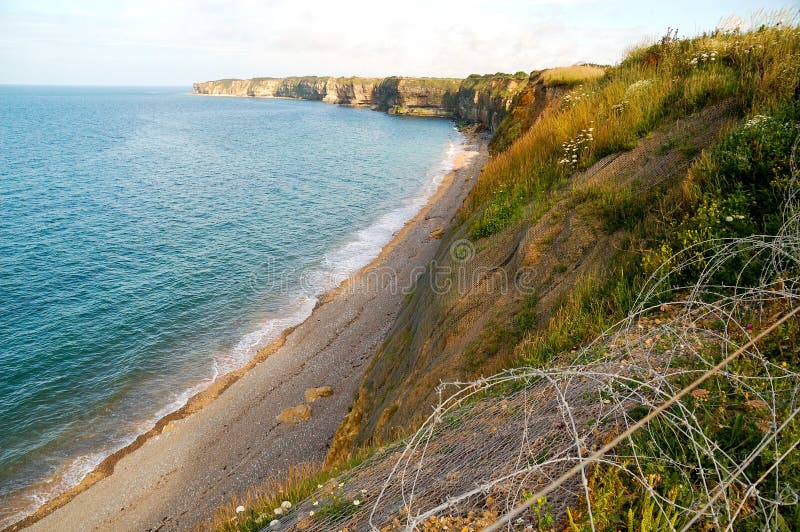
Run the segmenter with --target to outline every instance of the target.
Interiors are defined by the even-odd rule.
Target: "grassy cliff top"
[[[486,165],[455,227],[442,242],[472,242],[473,260],[489,266],[523,264],[534,271],[537,290],[530,294],[475,291],[461,306],[418,285],[403,312],[416,327],[396,328],[375,358],[354,407],[355,419],[379,419],[389,428],[394,415],[428,391],[421,388],[442,365],[462,368],[461,383],[490,371],[526,369],[522,379],[476,395],[495,410],[477,411],[476,430],[465,429],[464,418],[477,400],[434,420],[409,442],[442,459],[431,472],[421,459],[410,462],[409,477],[432,479],[431,497],[444,502],[481,484],[468,475],[479,466],[498,477],[517,467],[519,482],[498,494],[493,485],[461,504],[440,510],[438,517],[496,516],[527,499],[532,505],[522,523],[541,530],[652,530],[671,529],[796,530],[800,524],[795,495],[800,491],[796,390],[800,387],[800,321],[788,321],[736,363],[729,364],[649,426],[585,469],[586,484],[572,484],[572,499],[548,500],[533,493],[553,479],[552,469],[536,476],[534,467],[560,458],[572,465],[664,401],[800,303],[797,184],[792,157],[800,130],[800,28],[768,23],[752,31],[713,32],[687,39],[670,32],[656,43],[632,50],[618,66],[585,65],[549,71],[542,83],[569,89],[559,103],[541,114],[530,128]],[[286,498],[302,509],[320,498],[307,523],[367,522],[374,500],[358,508],[337,491],[319,491],[318,484],[343,487],[359,474],[387,479],[383,449],[358,470],[310,470],[287,480],[279,497],[273,485],[248,502],[246,512],[234,513],[235,503],[223,510],[215,524],[221,529],[255,530],[269,522],[274,507]],[[558,380],[558,392],[515,409],[508,397],[523,389],[540,399],[546,379]],[[490,87],[528,80],[525,74],[467,77],[463,85]],[[592,371],[603,375],[568,401],[562,390]],[[370,454],[369,444],[392,443],[368,433],[366,422],[358,420],[363,453]],[[422,511],[402,497],[393,510],[399,522]],[[553,414],[557,434],[529,432],[531,425]],[[423,319],[440,324],[447,342],[420,333]],[[497,463],[503,433],[519,452]],[[399,422],[393,427],[398,435],[416,430],[418,422]],[[452,358],[434,358],[470,334]],[[471,462],[462,458],[481,444],[487,450]],[[471,441],[440,438],[448,432]],[[520,440],[540,447],[518,448]],[[504,415],[524,414],[509,422]],[[424,497],[422,484],[414,495]]]

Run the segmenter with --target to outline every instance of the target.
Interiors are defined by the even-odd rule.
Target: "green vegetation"
[[[358,509],[350,500],[346,500],[339,495],[339,484],[328,482],[338,474],[353,468],[372,455],[375,449],[363,449],[351,460],[335,468],[323,468],[310,464],[303,464],[290,468],[284,478],[275,478],[222,506],[205,528],[222,532],[256,532],[268,526],[272,520],[282,518],[293,510],[282,506],[287,500],[292,506],[321,490],[324,494],[319,503],[316,517],[348,515]],[[276,509],[280,509],[280,514],[276,513]],[[237,508],[245,510],[237,512]]]
[[[523,135],[488,162],[461,215],[473,239],[481,239],[538,219],[560,200],[591,214],[605,236],[619,236],[612,265],[593,277],[580,279],[546,317],[536,314],[537,298],[530,298],[502,323],[497,315],[466,348],[460,366],[469,373],[480,369],[503,353],[515,353],[514,365],[548,367],[558,360],[570,360],[578,349],[626,316],[650,275],[679,264],[689,264],[667,280],[670,289],[693,284],[706,262],[711,239],[776,233],[791,172],[789,156],[800,129],[800,31],[794,26],[765,26],[754,32],[711,33],[686,41],[669,32],[659,43],[635,50],[618,66],[606,68],[590,66],[559,69],[545,78],[545,85],[572,88],[558,108],[546,114],[525,134],[517,115],[509,115],[499,135]],[[632,448],[619,448],[617,462],[593,468],[588,479],[596,530],[654,531],[683,526],[675,509],[661,510],[658,500],[690,507],[690,489],[663,462],[686,463],[681,454],[693,451],[671,427],[656,420],[629,443],[644,457],[667,451],[662,460],[629,461]],[[657,148],[660,154],[678,153],[693,162],[679,180],[646,190],[638,182],[609,182],[575,185],[573,177],[606,156],[633,149],[639,140],[663,125],[723,102],[729,121],[709,149],[698,151],[690,139],[673,133]],[[703,384],[704,394],[686,397],[681,407],[691,409],[701,424],[704,437],[717,442],[733,467],[761,441],[766,420],[741,384],[718,376]],[[225,529],[254,530],[250,523],[284,499],[294,502],[309,495],[333,473],[309,473],[288,482],[281,496],[265,496],[247,507],[246,516],[216,522]],[[762,355],[776,366],[800,367],[800,321],[784,324],[758,347]],[[708,283],[745,285],[757,283],[765,259],[744,253],[718,269]],[[748,479],[776,474],[766,469],[800,437],[800,422],[795,419],[771,448],[747,468]],[[527,82],[527,73],[469,76],[461,85],[502,98],[511,97],[508,81]],[[799,506],[787,504],[771,521],[776,530],[800,530]],[[800,485],[800,458],[796,454],[779,464],[780,481],[796,488]],[[586,506],[569,509],[563,527],[576,532],[591,529]],[[767,366],[743,359],[727,369],[757,379],[768,374]],[[763,329],[780,309],[767,308],[740,318]],[[532,506],[540,526],[553,526],[553,509],[545,499]],[[720,345],[710,341],[702,346],[702,354],[712,361],[724,356]],[[746,504],[739,530],[754,530],[764,523],[748,517]],[[410,343],[411,333],[405,330],[403,347],[386,355],[399,359]],[[351,511],[332,498],[329,512]],[[796,406],[788,400],[778,415],[785,416]],[[678,359],[681,368],[698,369],[691,360]],[[690,372],[675,383],[677,388],[691,381]],[[568,267],[558,262],[553,273],[566,274]],[[746,502],[745,494],[730,493],[729,498]],[[690,473],[691,482],[703,482],[699,472]],[[636,419],[648,414],[646,409],[629,413]],[[776,394],[793,395],[789,388],[774,390]],[[645,475],[647,488],[633,479]],[[220,515],[234,516],[231,505]],[[706,327],[724,328],[724,324],[707,323]]]
[[[568,353],[599,335],[622,318],[632,304],[635,297],[635,286],[639,284],[635,260],[631,254],[620,258],[618,266],[608,272],[605,279],[591,278],[582,280],[557,307],[556,311],[546,323],[543,329],[525,337],[519,344],[518,351],[521,356],[516,364],[540,367],[546,366],[558,356]]]
[[[648,480],[648,487],[662,499],[681,507],[691,507],[694,503],[684,477],[668,466],[671,460],[684,460],[697,451],[688,443],[685,435],[676,434],[674,426],[659,417],[651,421],[647,430],[634,435],[631,443],[618,450],[618,456],[630,456],[634,446],[638,455],[659,457],[633,463],[630,459],[617,458],[614,465],[596,467],[590,479],[591,501],[597,529],[656,530],[679,528],[685,525],[675,508],[664,505],[664,511],[656,510],[653,496],[633,479],[644,475]],[[777,383],[768,380],[769,370],[753,359],[738,359],[728,369],[732,374],[745,375],[752,379],[763,378],[761,388],[745,387],[742,382],[717,376],[706,381],[703,386],[685,398],[680,408],[691,411],[703,429],[703,437],[717,444],[716,462],[703,455],[702,468],[736,468],[760,443],[770,423],[784,421],[796,406],[789,401],[782,407],[777,420],[773,420],[765,403],[753,397],[758,393],[773,393],[778,397],[793,398],[795,383],[789,380]],[[785,455],[800,437],[800,420],[794,418],[780,436],[745,469],[748,478],[754,480],[766,475],[766,486],[780,478],[780,485],[795,488],[800,484],[800,456],[790,454],[778,467],[777,474],[769,469],[779,456]],[[760,353],[769,361],[779,366],[799,367],[800,360],[800,324],[793,320],[782,326],[761,345]],[[748,502],[747,495],[730,486],[728,497],[743,504],[743,513],[737,521],[736,530],[762,530],[764,523]],[[786,504],[778,514],[770,517],[773,530],[797,530],[800,525],[800,513],[794,504]],[[591,530],[585,505],[569,511],[569,529],[576,531]],[[717,361],[723,356],[718,345],[710,341],[703,349],[703,354]],[[691,483],[703,483],[702,472],[698,470],[688,474]],[[688,384],[695,376],[688,374],[675,382],[677,389]],[[648,410],[639,406],[630,413],[634,419],[643,417]],[[683,360],[680,367],[691,370],[695,367],[689,360]],[[755,323],[755,327],[767,327],[770,322]],[[696,529],[704,529],[704,519],[700,519]],[[679,406],[671,408],[672,415],[677,413]]]
[[[765,28],[749,34],[716,34],[685,42],[666,38],[660,44],[634,52],[600,84],[580,89],[595,101],[612,101],[602,96],[634,68],[649,82],[629,80],[631,85],[655,91],[650,102],[627,105],[620,113],[634,111],[634,121],[604,127],[602,112],[572,127],[594,125],[593,142],[579,146],[573,170],[581,170],[605,154],[627,147],[630,133],[639,136],[665,120],[677,117],[730,97],[735,103],[734,110],[745,115],[739,126],[725,132],[710,149],[698,154],[680,139],[670,138],[661,151],[682,150],[686,156],[697,156],[684,180],[673,190],[642,196],[634,185],[620,186],[610,183],[591,189],[561,188],[563,177],[557,170],[557,147],[548,153],[531,139],[543,140],[535,131],[512,148],[508,158],[499,163],[512,179],[483,190],[485,209],[474,207],[481,220],[472,228],[475,236],[493,233],[522,218],[521,205],[545,193],[572,194],[577,203],[589,202],[608,233],[623,230],[629,233],[629,246],[618,253],[628,266],[608,271],[604,280],[577,286],[540,334],[527,337],[521,344],[521,364],[544,366],[599,334],[626,314],[644,279],[658,270],[686,264],[668,279],[667,289],[694,284],[714,249],[711,240],[778,232],[790,175],[790,154],[800,131],[800,35],[796,28]],[[660,460],[640,460],[634,464],[621,459],[615,466],[596,467],[589,486],[596,529],[660,530],[683,526],[675,509],[660,510],[649,492],[633,480],[644,473],[661,499],[687,508],[694,504],[684,480],[663,463],[686,463],[685,453],[695,452],[673,426],[657,419],[631,441],[639,456],[660,456]],[[761,442],[768,419],[759,415],[759,406],[740,382],[716,377],[703,385],[702,394],[685,398],[683,407],[693,409],[705,434],[731,461],[721,466],[733,468]],[[734,259],[725,262],[706,282],[716,285],[756,286],[768,258],[742,248]],[[795,367],[800,363],[800,325],[795,321],[785,324],[759,347],[761,355],[776,365]],[[765,451],[746,471],[748,478],[778,478],[767,468],[800,437],[800,422],[794,420],[769,451]],[[736,361],[728,371],[764,381],[778,397],[793,397],[793,383],[786,382],[783,390],[768,381],[769,369],[751,360]],[[736,530],[760,530],[764,523],[746,504],[746,494],[732,492],[727,495],[745,505]],[[798,530],[800,514],[795,506],[790,505],[769,520],[775,530]],[[783,461],[778,470],[782,485],[800,487],[800,460],[796,456]],[[570,510],[567,523],[571,530],[590,530],[586,507]],[[548,127],[569,126],[575,111],[582,114],[580,102],[554,114]],[[524,157],[540,163],[538,180],[517,180]],[[779,309],[766,308],[749,318],[755,328],[766,328]],[[701,348],[703,355],[714,361],[723,357],[720,346],[711,342]],[[678,79],[661,92],[659,64]],[[701,369],[689,360],[678,360],[679,367],[687,370]],[[779,412],[778,422],[788,417],[793,407],[789,402]],[[674,384],[678,389],[693,380],[687,376]],[[621,448],[618,455],[629,456],[632,450]],[[703,482],[698,472],[691,481]],[[725,326],[708,322],[708,328]],[[709,461],[705,467],[721,467]]]
[[[757,32],[743,34],[717,32],[689,40],[680,40],[669,34],[658,44],[633,51],[620,65],[608,69],[605,77],[578,85],[565,98],[561,109],[546,115],[511,147],[493,159],[485,169],[471,196],[471,203],[465,214],[471,218],[471,236],[476,239],[496,233],[522,218],[527,204],[541,200],[576,170],[583,170],[606,155],[632,148],[638,140],[668,119],[679,118],[722,100],[733,99],[737,112],[751,116],[770,115],[778,103],[793,97],[798,69],[798,37],[794,28],[767,27]]]
[[[482,75],[473,74],[469,76],[461,82],[460,87],[466,98],[472,97],[476,92],[480,92],[490,99],[511,99],[521,90],[528,81],[529,75],[523,72],[519,72],[515,74],[498,73],[494,74]]]
[[[664,236],[646,253],[644,264],[647,273],[652,273],[656,268],[685,260],[688,253],[698,257],[691,267],[682,269],[679,280],[685,283],[695,279],[706,262],[701,256],[710,249],[709,241],[713,239],[745,236],[755,234],[776,234],[781,222],[782,201],[785,196],[790,176],[790,156],[793,143],[800,132],[800,102],[792,97],[783,102],[773,102],[770,116],[757,114],[735,130],[724,136],[720,142],[696,161],[685,184],[683,201],[676,205],[677,212],[670,218],[660,220],[653,233]],[[756,281],[763,264],[763,259],[753,259],[746,254],[717,274],[716,281],[730,284],[738,278],[743,261],[749,262],[743,279],[744,283]]]

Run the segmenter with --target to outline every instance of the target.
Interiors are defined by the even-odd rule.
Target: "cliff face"
[[[500,74],[482,76],[471,75],[462,82],[456,99],[456,114],[463,120],[475,123],[485,124],[489,130],[494,131],[512,107],[514,97],[522,91],[527,84],[529,76],[524,71],[514,75]]]
[[[658,130],[641,141],[629,153],[612,155],[597,162],[585,172],[575,173],[562,197],[536,217],[530,209],[520,222],[475,244],[469,241],[469,220],[464,220],[444,237],[433,263],[450,277],[428,272],[421,275],[402,312],[366,372],[354,405],[340,426],[327,456],[327,465],[339,464],[350,457],[354,448],[391,442],[407,428],[419,426],[440,400],[436,390],[441,382],[466,382],[483,375],[491,375],[511,365],[527,330],[544,330],[585,279],[600,280],[619,257],[627,235],[624,231],[609,231],[596,219],[596,207],[586,201],[584,191],[608,183],[634,187],[643,195],[677,184],[690,167],[692,154],[708,148],[727,119],[729,106],[719,105]],[[679,134],[689,149],[664,151],[665,140]],[[443,278],[452,283],[450,289],[442,290]],[[452,252],[466,249],[465,259]],[[559,106],[551,105],[540,112],[548,113]],[[540,107],[531,101],[530,113]],[[455,387],[447,389],[444,396],[455,391]]]
[[[402,114],[432,116],[452,117],[456,116],[455,102],[461,81],[456,79],[414,78],[389,77],[382,80],[375,94],[374,101],[376,109],[395,114]]]
[[[449,78],[411,78],[399,77],[377,78],[339,78],[314,76],[279,78],[228,79],[194,83],[195,94],[271,98],[291,98],[322,101],[329,103],[368,107],[393,114],[450,118],[479,125],[493,131],[508,113],[514,97],[524,89],[528,80],[527,74],[519,73],[514,75],[500,74],[485,76],[473,75],[464,80]]]
[[[505,105],[505,110],[496,112],[493,116],[486,118],[492,121],[491,129],[495,132],[489,144],[490,153],[495,154],[503,151],[531,127],[546,110],[558,104],[569,91],[569,87],[554,84],[546,82],[546,73],[551,71],[533,71],[520,91],[516,86],[510,90],[506,89],[500,100],[495,103],[495,109]]]

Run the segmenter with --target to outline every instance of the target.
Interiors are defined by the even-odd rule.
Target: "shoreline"
[[[33,513],[3,530],[17,530],[34,525],[39,525],[50,516],[65,508],[83,494],[90,494],[92,487],[113,476],[120,462],[133,455],[148,444],[159,440],[162,435],[171,435],[181,429],[180,422],[190,419],[196,414],[203,412],[235,384],[239,383],[261,365],[286,346],[287,340],[301,327],[312,326],[321,309],[343,297],[347,290],[363,279],[366,273],[387,262],[387,257],[408,239],[409,233],[423,225],[432,209],[440,203],[444,195],[453,188],[457,172],[471,169],[473,174],[467,180],[469,190],[485,160],[486,142],[475,134],[466,134],[461,151],[456,155],[451,169],[445,174],[425,203],[411,219],[407,220],[404,224],[381,249],[378,255],[345,279],[337,286],[319,295],[311,314],[300,322],[283,330],[277,338],[258,350],[254,356],[241,367],[220,376],[207,387],[189,398],[184,405],[158,419],[150,430],[136,437],[134,441],[108,456],[76,485],[42,505]],[[461,199],[452,211],[450,218],[460,206],[466,193],[462,191]],[[336,427],[344,415],[335,420]],[[450,223],[449,217],[444,226]]]
[[[383,113],[394,116],[430,119],[437,119],[456,120],[454,113],[449,111],[440,112],[392,112],[391,109],[381,109],[376,104],[368,103],[352,103],[333,101],[327,101],[323,99],[295,97],[289,96],[277,96],[229,94],[215,94],[201,93],[194,91],[190,93],[192,96],[211,97],[234,98],[256,99],[271,100],[269,99],[280,100],[315,102],[331,105],[356,109],[370,110]]]

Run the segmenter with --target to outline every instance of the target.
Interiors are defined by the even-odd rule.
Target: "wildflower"
[[[544,501],[542,497],[538,497],[536,501],[537,505],[541,506],[544,502]]]
[[[344,487],[344,483],[339,483],[338,486],[340,488]]]
[[[316,500],[312,502],[313,506],[317,506],[319,505],[319,501]]]
[[[710,393],[708,390],[701,388],[697,388],[691,392],[691,394],[697,402],[704,402],[708,400]]]
[[[317,487],[319,489],[320,489],[324,486],[322,484],[318,484]]]
[[[235,511],[237,514],[245,511],[245,507],[242,505],[240,505],[236,507]]]
[[[733,217],[731,216],[726,216],[725,221],[728,222],[733,222]]]
[[[786,361],[783,361],[781,365],[782,365],[782,367],[786,368],[788,365]]]
[[[273,509],[274,514],[278,515],[282,515],[283,513],[283,509],[280,507]]]
[[[762,400],[757,399],[753,399],[746,402],[745,403],[746,406],[754,410],[757,410],[762,409],[767,407],[767,403]]]
[[[360,490],[362,494],[366,494],[367,492],[367,490],[365,489],[361,489],[363,490]]]
[[[274,519],[269,523],[270,528],[277,528],[279,525],[280,527],[280,522],[278,519]]]
[[[745,128],[760,127],[770,121],[772,117],[765,115],[757,114],[745,122],[744,126]]]
[[[359,506],[361,503],[361,501],[357,499],[353,500],[353,505],[355,506]]]
[[[753,325],[748,323],[745,328],[749,331],[753,329]]]
[[[281,507],[285,510],[287,510],[291,508],[292,507],[292,503],[289,501],[284,501],[281,503]]]
[[[309,511],[309,516],[312,516],[312,518],[315,514],[316,513],[312,510],[313,511]]]

